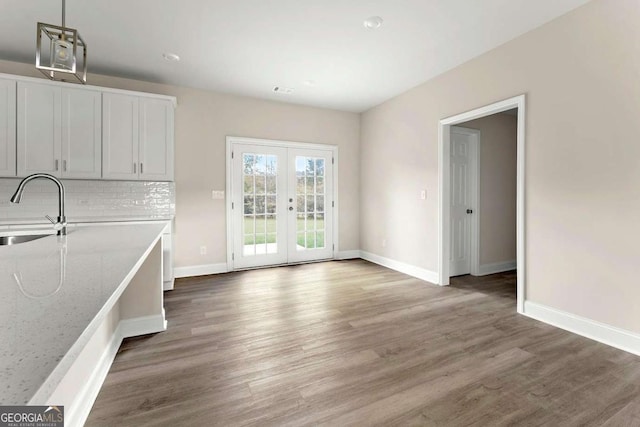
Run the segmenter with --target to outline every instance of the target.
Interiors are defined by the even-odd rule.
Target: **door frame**
[[[339,249],[339,226],[338,215],[339,211],[338,182],[338,167],[339,163],[338,152],[338,146],[326,144],[310,143],[280,140],[275,140],[233,136],[226,136],[226,183],[225,188],[226,222],[227,258],[227,271],[234,271],[233,247],[234,229],[234,222],[231,193],[232,189],[232,181],[233,163],[232,158],[233,146],[236,144],[247,144],[254,145],[286,148],[313,149],[331,151],[333,159],[333,203],[332,207],[333,211],[333,259],[336,259]]]
[[[443,286],[449,285],[450,212],[450,130],[451,126],[516,108],[518,109],[517,136],[517,285],[517,312],[523,314],[526,288],[526,276],[525,253],[526,247],[525,184],[525,120],[526,116],[525,111],[526,98],[523,94],[518,96],[504,100],[440,120],[439,125],[438,143],[439,155],[438,161],[439,195],[438,248],[439,284]]]
[[[469,186],[471,205],[473,212],[471,217],[470,232],[470,247],[469,251],[470,263],[470,274],[474,275],[478,275],[479,271],[479,234],[480,224],[479,220],[480,212],[480,164],[481,142],[481,134],[480,130],[473,129],[455,125],[450,126],[456,128],[461,133],[468,135],[472,137],[472,143],[470,147],[470,163],[471,169]],[[449,192],[451,190],[449,185]]]

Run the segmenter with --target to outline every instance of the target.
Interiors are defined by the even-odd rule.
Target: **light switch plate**
[[[212,199],[215,200],[223,200],[225,197],[225,191],[223,190],[217,191],[219,190],[213,190],[212,193]]]

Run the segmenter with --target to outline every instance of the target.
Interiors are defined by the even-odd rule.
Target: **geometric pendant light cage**
[[[87,76],[87,48],[86,44],[76,29],[65,27],[65,0],[62,0],[62,26],[42,23],[37,23],[36,68],[40,70],[44,75],[53,80],[68,81],[72,76],[80,83],[85,84]]]

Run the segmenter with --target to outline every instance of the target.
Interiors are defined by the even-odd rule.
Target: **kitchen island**
[[[51,235],[32,241],[10,246],[0,246],[0,344],[0,405],[65,405],[65,426],[82,425],[88,414],[123,338],[164,331],[166,327],[163,305],[162,278],[162,241],[163,224],[70,228],[67,236]]]

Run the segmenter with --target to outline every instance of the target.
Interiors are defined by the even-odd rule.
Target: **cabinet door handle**
[[[59,160],[57,159],[55,159],[55,171],[58,171],[59,169]]]
[[[65,171],[66,173],[67,169],[67,160],[63,160],[63,171]]]
[[[133,172],[134,174],[137,173],[137,163],[134,162],[133,165]]]
[[[143,174],[143,164],[141,161],[140,166],[140,174]]]

